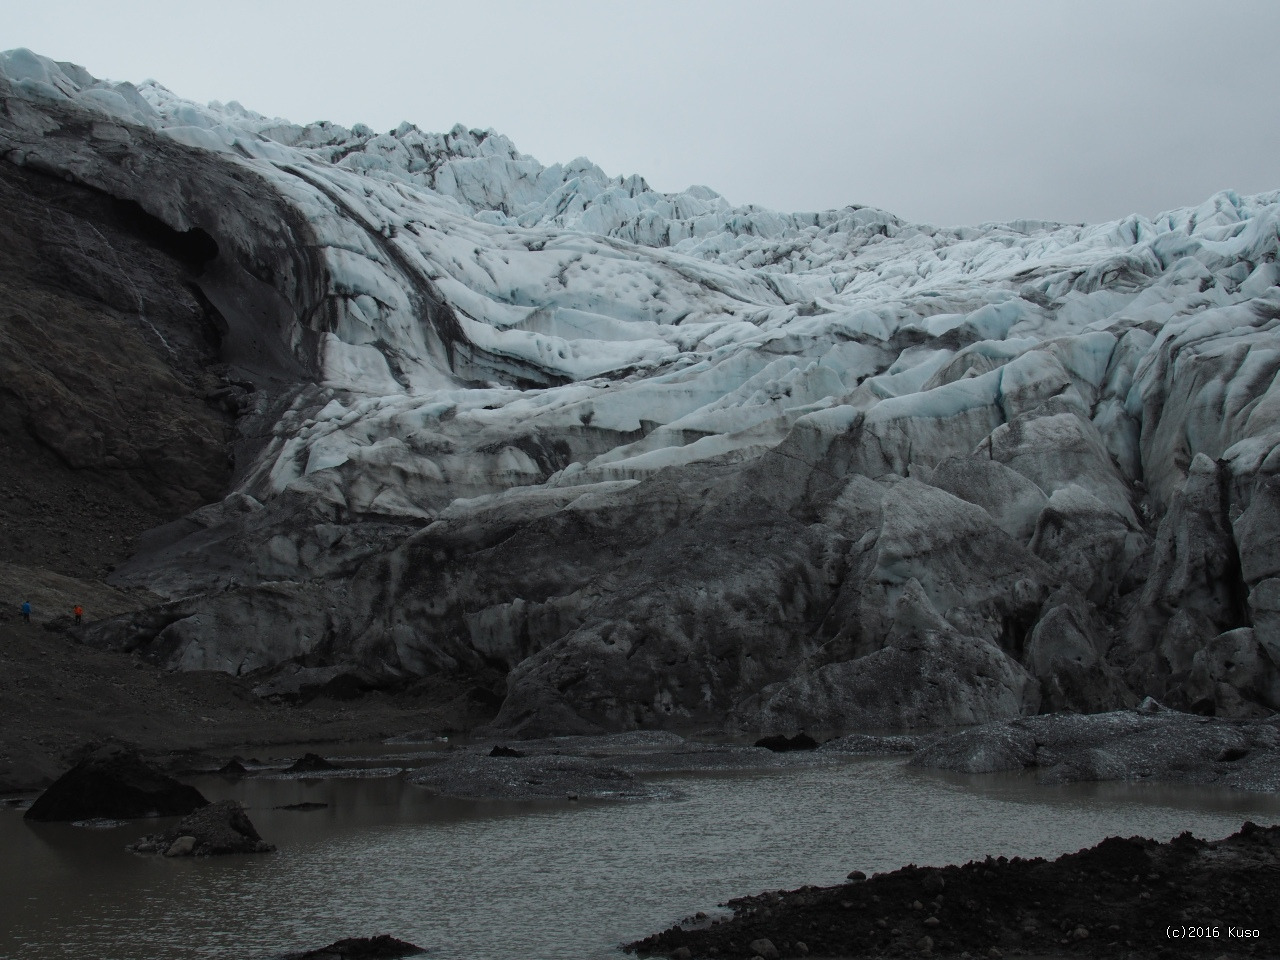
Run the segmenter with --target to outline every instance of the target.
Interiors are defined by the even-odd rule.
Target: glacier
[[[135,203],[173,230],[210,237],[218,249],[198,283],[226,323],[221,355],[252,390],[242,410],[232,489],[146,541],[115,582],[151,589],[164,603],[93,626],[87,642],[139,652],[169,667],[274,677],[347,666],[388,683],[492,668],[507,678],[495,728],[533,735],[681,726],[839,731],[971,723],[1045,711],[1104,711],[1152,696],[1175,706],[1238,717],[1280,709],[1280,264],[1280,191],[1247,197],[1226,190],[1193,207],[1092,226],[1026,220],[956,228],[910,223],[870,206],[791,214],[732,204],[707,186],[660,194],[638,176],[611,177],[585,159],[545,167],[493,130],[391,131],[265,118],[235,103],[196,105],[157,85],[108,82],[19,49],[0,54],[0,157]]]

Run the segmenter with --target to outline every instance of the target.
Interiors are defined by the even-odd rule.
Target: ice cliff
[[[221,349],[243,392],[233,489],[150,539],[117,578],[172,598],[169,604],[95,627],[93,642],[139,650],[176,668],[260,672],[266,692],[353,668],[382,682],[498,669],[507,679],[497,725],[537,733],[730,722],[745,729],[842,729],[981,721],[1043,710],[1106,710],[1148,696],[1210,712],[1247,716],[1280,708],[1280,236],[1280,192],[1249,197],[1223,191],[1198,206],[1092,226],[1025,221],[943,229],[862,206],[793,215],[734,205],[705,186],[663,195],[639,177],[610,177],[585,159],[544,167],[494,131],[292,125],[230,104],[194,105],[156,84],[113,84],[22,50],[0,54],[0,157],[135,202],[170,228],[217,243],[198,284],[225,324]]]

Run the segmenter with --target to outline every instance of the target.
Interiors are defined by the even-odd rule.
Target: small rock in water
[[[423,948],[388,935],[379,935],[367,938],[350,938],[337,941],[327,946],[313,950],[286,954],[279,960],[395,960],[399,958],[421,955],[428,952]]]
[[[866,880],[866,873],[860,870],[854,870],[847,874],[847,880],[857,882]]]
[[[247,775],[248,771],[238,757],[233,757],[216,772],[223,777],[236,779],[241,778]]]
[[[113,829],[123,825],[125,821],[107,818],[94,818],[86,820],[72,821],[71,826],[86,829]]]
[[[339,769],[339,767],[314,753],[307,753],[284,771],[290,773],[324,771]]]
[[[171,857],[189,856],[193,854],[197,842],[195,837],[188,835],[184,835],[175,839],[164,852],[164,856]]]

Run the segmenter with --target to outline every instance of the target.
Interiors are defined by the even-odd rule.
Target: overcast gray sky
[[[203,3],[0,0],[0,49],[22,46],[115,80],[155,79],[193,101],[238,100],[251,109],[301,122],[324,119],[388,129],[407,119],[427,130],[491,126],[546,164],[587,156],[611,174],[639,173],[660,191],[706,183],[732,200],[791,211],[873,203],[909,219],[954,224],[1025,217],[1095,221],[1195,204],[1221,188],[1257,193],[1280,188],[1280,97],[1277,93],[1280,2],[1152,2],[808,2],[689,0],[682,2],[387,2],[380,0]]]

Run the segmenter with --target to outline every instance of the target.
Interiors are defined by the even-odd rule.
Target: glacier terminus
[[[486,672],[504,678],[490,729],[528,736],[665,728],[839,733],[966,724],[1058,711],[1100,713],[1154,699],[1180,709],[1237,718],[1270,716],[1280,699],[1280,194],[1218,193],[1196,206],[1090,226],[1026,221],[951,228],[908,222],[870,206],[791,214],[732,204],[707,186],[660,194],[638,176],[611,177],[585,158],[544,167],[496,131],[294,125],[232,104],[195,105],[159,85],[101,82],[82,69],[18,50],[0,54],[0,159],[131,204],[197,253],[196,293],[218,319],[225,402],[236,418],[229,475],[183,506],[183,517],[145,537],[112,582],[153,592],[156,603],[85,626],[85,643],[135,652],[171,670],[214,670],[253,678],[266,696],[352,674],[371,687]]]

